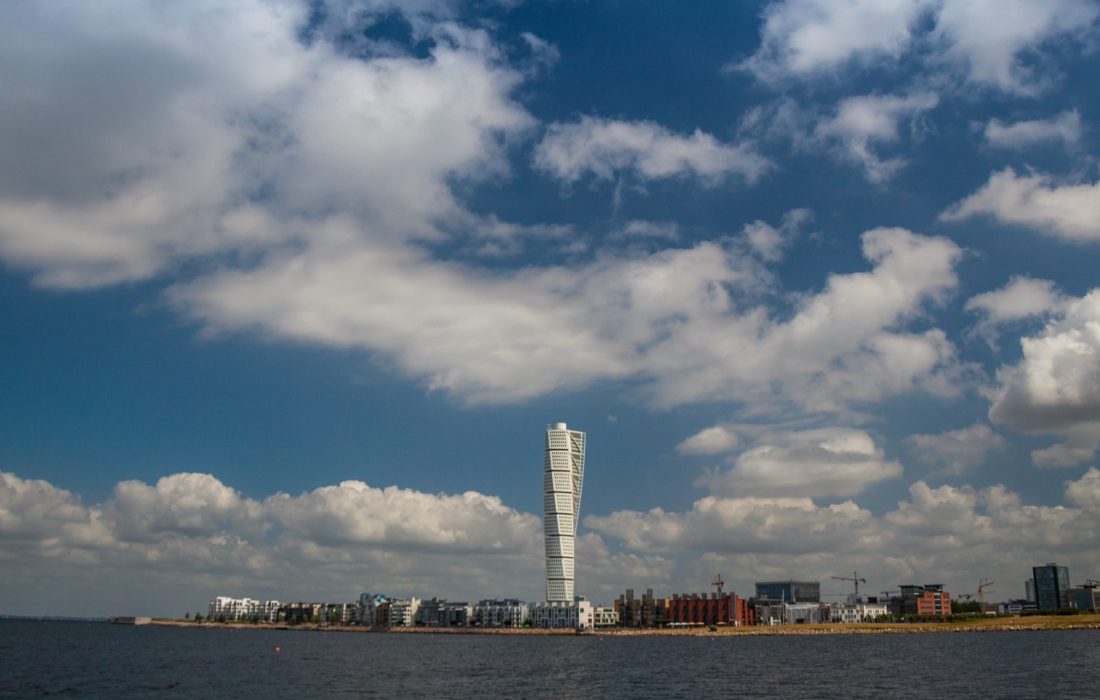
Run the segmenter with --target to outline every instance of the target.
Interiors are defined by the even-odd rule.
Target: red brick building
[[[705,594],[676,594],[668,602],[668,621],[672,624],[690,624],[714,626],[721,625],[743,626],[755,624],[754,612],[746,599],[741,599],[734,593],[724,593],[720,595],[713,593],[709,595]]]

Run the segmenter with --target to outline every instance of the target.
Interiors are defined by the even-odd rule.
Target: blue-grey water
[[[104,623],[16,621],[0,621],[0,697],[148,698],[409,697],[657,697],[916,698],[939,697],[1022,698],[1100,698],[1100,631],[786,637],[563,637],[325,633],[304,631],[204,629],[117,626]]]

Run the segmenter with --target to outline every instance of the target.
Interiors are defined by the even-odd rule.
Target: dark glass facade
[[[1054,563],[1050,563],[1043,566],[1033,567],[1034,594],[1038,609],[1045,610],[1063,609],[1070,607],[1069,596],[1070,585],[1069,580],[1068,567],[1058,566]]]
[[[820,583],[816,581],[799,581],[789,580],[787,581],[759,582],[755,583],[756,598],[764,598],[792,603],[820,603]]]

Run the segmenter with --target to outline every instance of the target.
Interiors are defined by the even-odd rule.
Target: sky
[[[770,0],[757,3],[271,0],[177,3],[108,1],[0,3],[0,516],[0,614],[184,615],[217,595],[346,602],[365,592],[458,599],[544,596],[541,502],[543,430],[558,420],[589,435],[577,559],[577,591],[604,605],[625,588],[704,592],[716,573],[744,597],[757,579],[818,578],[829,597],[849,590],[829,577],[858,571],[873,593],[909,583],[942,583],[959,595],[992,578],[992,597],[1021,598],[1032,566],[1057,560],[1077,583],[1100,576],[1100,331],[1099,2],[1092,0]]]

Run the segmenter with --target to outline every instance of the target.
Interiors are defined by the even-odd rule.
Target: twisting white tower
[[[544,470],[544,522],[547,581],[547,601],[574,601],[574,544],[582,493],[585,453],[585,433],[568,429],[566,423],[557,423],[546,431]]]

